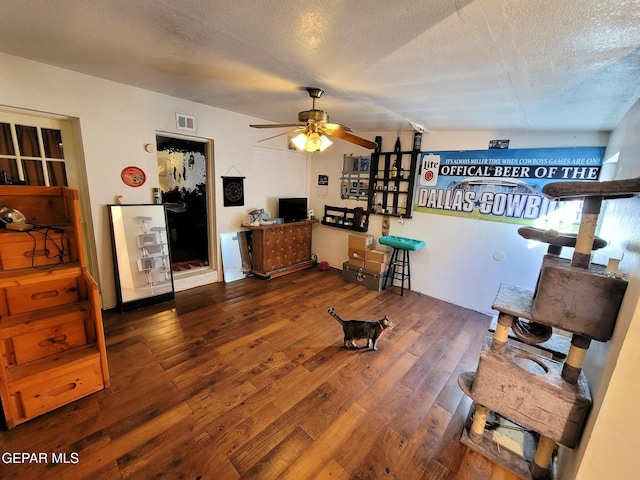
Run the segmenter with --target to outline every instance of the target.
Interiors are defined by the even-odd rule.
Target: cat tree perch
[[[591,263],[591,251],[606,246],[606,242],[594,235],[602,201],[630,197],[640,192],[640,179],[600,182],[559,182],[546,185],[542,190],[544,195],[554,200],[584,200],[578,235],[550,233],[526,226],[519,230],[520,236],[549,244],[548,252],[544,257],[535,291],[531,291],[502,283],[492,306],[499,314],[493,338],[486,338],[480,356],[477,371],[462,374],[458,380],[461,388],[474,402],[461,442],[524,479],[549,479],[554,477],[551,461],[557,443],[573,449],[578,444],[592,401],[582,366],[591,340],[605,342],[610,339],[627,284],[626,280],[606,274],[605,267]],[[560,363],[507,343],[509,331],[518,318],[572,333],[571,344],[565,362]],[[521,447],[511,450],[500,446],[492,431],[487,431],[487,418],[496,414],[525,428]],[[562,247],[574,247],[574,253],[570,261],[559,256]]]

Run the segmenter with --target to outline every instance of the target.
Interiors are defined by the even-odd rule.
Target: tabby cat
[[[359,348],[355,340],[367,339],[367,347],[373,350],[377,350],[376,343],[379,338],[385,329],[394,327],[394,325],[386,315],[380,321],[343,320],[337,315],[332,307],[328,309],[328,313],[342,325],[344,333],[344,346],[347,348]]]

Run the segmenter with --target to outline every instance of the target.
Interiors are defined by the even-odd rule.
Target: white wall
[[[249,128],[257,119],[73,72],[0,53],[0,105],[60,115],[78,119],[81,132],[81,148],[86,163],[87,181],[90,193],[91,214],[96,241],[98,276],[104,308],[112,308],[116,302],[109,227],[106,205],[114,203],[116,195],[123,195],[126,203],[152,203],[152,187],[159,187],[156,154],[144,151],[144,144],[155,144],[156,131],[184,134],[176,129],[175,112],[191,115],[196,118],[196,131],[191,135],[214,140],[216,226],[217,234],[238,230],[248,211],[265,207],[266,199],[271,203],[283,192],[302,197],[307,191],[308,173],[306,156],[295,153],[272,151],[256,141],[264,137],[264,132]],[[222,207],[221,176],[227,174],[237,176],[238,171],[245,176],[245,207]],[[141,188],[125,187],[120,178],[121,169],[130,165],[140,166],[147,173],[147,181]]]
[[[518,225],[413,212],[413,218],[401,223],[392,217],[390,234],[426,241],[426,248],[411,253],[411,268],[412,290],[481,312],[492,313],[491,307],[500,283],[506,282],[530,289],[534,288],[542,257],[546,250],[546,245],[533,246],[517,234]],[[455,150],[487,150],[490,139],[511,139],[510,148],[605,146],[608,138],[607,133],[533,133],[489,131],[485,132],[436,132],[423,135],[422,151]],[[344,154],[366,155],[369,151],[337,139],[327,152],[312,154],[310,204],[319,219],[324,211],[324,205],[353,207],[358,206],[366,207],[366,202],[346,201],[340,199],[340,179]],[[314,227],[313,248],[320,261],[328,261],[331,266],[340,268],[347,259],[347,231],[332,227],[319,225]],[[377,238],[381,236],[381,216],[372,214],[368,232]],[[318,195],[317,179],[319,174],[329,175],[328,197]],[[382,151],[392,151],[397,133],[383,134]],[[403,150],[409,150],[413,140],[413,132],[402,132],[401,139]],[[357,133],[372,140],[380,133]],[[493,259],[496,252],[505,254],[501,262]]]
[[[594,255],[594,260],[604,264],[609,257],[616,257],[622,252],[621,270],[627,273],[629,282],[617,321],[612,340],[606,343],[592,342],[585,360],[584,369],[592,390],[593,404],[579,448],[574,451],[562,449],[560,478],[586,480],[637,478],[637,457],[640,446],[638,431],[640,425],[638,368],[640,361],[640,196],[635,198],[604,201],[602,210],[599,235],[608,240],[611,244]],[[611,176],[613,180],[640,177],[640,101],[635,104],[612,134],[606,154],[606,158],[620,154]]]

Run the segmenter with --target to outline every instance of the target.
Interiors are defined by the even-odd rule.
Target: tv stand
[[[253,226],[245,223],[241,226],[251,231],[251,247],[252,273],[260,278],[269,279],[312,267],[315,263],[311,256],[312,225],[319,220],[303,220],[294,222],[261,226]]]

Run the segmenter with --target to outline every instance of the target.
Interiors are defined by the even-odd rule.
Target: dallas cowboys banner
[[[563,215],[562,223],[573,222],[579,213],[579,205],[568,213],[561,202],[550,201],[540,193],[546,183],[562,181],[598,181],[605,151],[605,147],[577,147],[572,148],[521,149],[496,149],[472,151],[453,151],[425,152],[421,154],[414,208],[414,212],[439,214],[544,227],[554,216]]]

